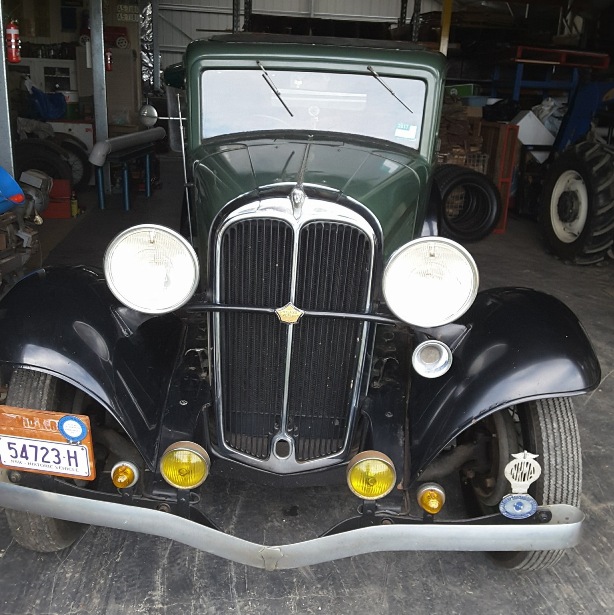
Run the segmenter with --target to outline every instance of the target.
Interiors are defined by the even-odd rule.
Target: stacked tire
[[[478,241],[489,235],[497,224],[501,213],[501,200],[499,190],[487,176],[477,171],[461,166],[449,164],[445,164],[436,168],[434,172],[434,180],[439,188],[442,204],[440,220],[440,235],[462,242],[469,242]]]

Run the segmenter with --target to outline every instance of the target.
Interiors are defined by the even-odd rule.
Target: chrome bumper
[[[429,550],[434,551],[515,551],[559,549],[573,547],[579,542],[584,514],[576,507],[561,504],[542,507],[551,511],[552,519],[549,523],[507,525],[438,523],[410,525],[386,525],[364,528],[287,545],[267,546],[247,541],[164,512],[125,505],[45,492],[0,481],[0,506],[72,521],[160,536],[239,563],[269,570],[277,570],[301,567],[372,552]]]

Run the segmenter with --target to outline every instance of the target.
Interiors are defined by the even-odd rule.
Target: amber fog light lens
[[[417,497],[418,503],[423,510],[429,514],[435,515],[441,511],[445,502],[445,492],[443,488],[436,483],[424,483],[418,490]]]
[[[386,496],[394,487],[396,480],[396,473],[391,459],[383,453],[376,451],[364,451],[353,458],[348,466],[347,475],[348,486],[355,495],[366,500],[375,500]]]
[[[114,465],[111,472],[111,476],[114,486],[120,489],[123,489],[131,487],[138,481],[139,475],[138,468],[130,462],[123,461]]]
[[[208,453],[200,446],[194,443],[185,441],[175,443],[167,448],[160,461],[160,470],[163,477],[171,486],[181,489],[192,489],[197,487],[205,481],[209,473],[210,461]]]

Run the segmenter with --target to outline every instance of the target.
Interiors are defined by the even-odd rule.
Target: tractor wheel
[[[545,241],[552,253],[563,260],[576,264],[591,264],[603,260],[614,241],[614,153],[597,143],[582,142],[566,150],[552,165],[545,179],[540,208],[540,220]]]

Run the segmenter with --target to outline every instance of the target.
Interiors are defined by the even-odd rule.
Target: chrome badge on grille
[[[280,321],[286,324],[296,324],[305,312],[296,307],[290,302],[282,307],[276,309],[275,311]]]

